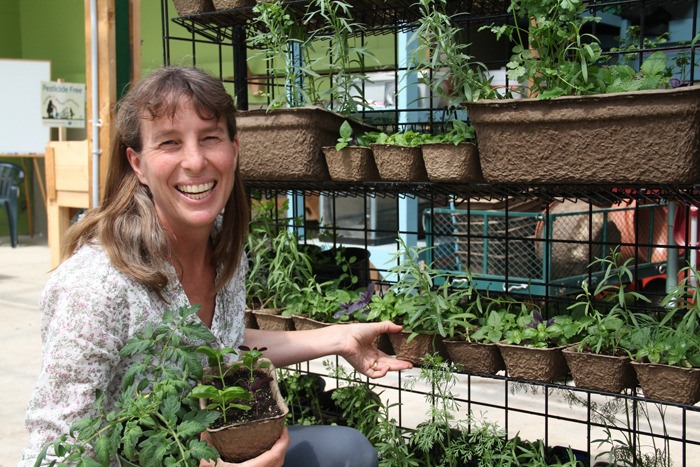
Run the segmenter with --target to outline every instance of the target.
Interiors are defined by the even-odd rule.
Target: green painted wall
[[[20,13],[19,6],[20,0],[0,0],[0,57],[5,58],[21,58],[22,46],[20,24]]]

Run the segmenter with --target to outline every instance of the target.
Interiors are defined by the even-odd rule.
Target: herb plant
[[[669,87],[670,74],[667,68],[667,56],[662,52],[655,52],[641,65],[639,73],[626,63],[606,64],[608,57],[604,55],[598,38],[592,34],[582,32],[588,24],[600,22],[600,17],[587,14],[588,4],[582,0],[558,0],[551,2],[542,2],[538,0],[511,0],[509,10],[513,16],[513,24],[484,26],[496,34],[497,39],[505,37],[514,43],[511,59],[506,66],[508,79],[516,83],[527,83],[520,93],[534,95],[541,99],[553,98],[566,95],[583,95]]]
[[[648,298],[638,292],[631,290],[628,284],[633,281],[633,274],[629,266],[633,258],[623,261],[619,248],[615,248],[605,258],[596,258],[588,268],[602,270],[603,274],[592,291],[589,283],[586,279],[581,283],[582,291],[577,297],[577,302],[569,307],[572,312],[584,329],[584,334],[578,345],[579,350],[588,349],[597,354],[617,355],[623,351],[623,344],[631,331],[632,326],[639,326],[641,321],[646,320],[645,316],[632,312],[631,305],[638,302],[649,303]]]
[[[407,247],[404,241],[399,237],[399,249],[394,255],[390,262],[398,261],[397,265],[389,269],[389,274],[396,276],[397,280],[390,287],[398,301],[396,308],[405,310],[396,316],[404,327],[404,331],[410,332],[409,342],[419,333],[438,334],[443,337],[454,335],[456,327],[468,327],[475,316],[462,308],[462,301],[473,292],[468,283],[469,279],[443,273],[420,261],[419,257],[428,248]],[[467,280],[467,286],[460,283],[460,279]]]
[[[483,63],[475,62],[468,52],[469,44],[459,43],[460,31],[450,16],[446,14],[447,0],[420,0],[416,3],[420,12],[417,23],[418,27],[409,39],[409,44],[416,43],[412,56],[412,68],[419,70],[419,82],[428,85],[432,94],[443,97],[456,106],[483,98],[493,98],[497,95],[491,86],[490,80],[486,76],[486,68]]]
[[[520,315],[516,320],[516,326],[510,330],[506,331],[504,340],[506,344],[525,345],[531,347],[541,348],[556,347],[570,343],[581,331],[581,325],[573,320],[570,316],[561,315],[545,320],[542,316],[539,310],[535,309],[529,314]]]
[[[258,51],[250,59],[262,57],[271,65],[273,81],[279,78],[283,84],[282,91],[267,94],[271,99],[268,109],[275,109],[287,106],[291,107],[316,104],[321,100],[318,94],[316,80],[318,74],[312,70],[312,64],[303,62],[312,56],[312,43],[305,37],[300,25],[288,11],[288,5],[280,0],[269,2],[259,2],[252,8],[256,19],[251,23],[253,27],[249,39],[251,46]]]
[[[361,85],[365,75],[354,70],[364,70],[366,58],[374,58],[372,53],[360,43],[359,37],[364,30],[364,26],[354,21],[351,13],[352,5],[341,0],[312,0],[309,4],[303,20],[305,24],[311,23],[320,24],[320,28],[314,30],[309,40],[322,44],[319,49],[324,50],[330,75],[331,84],[327,101],[331,103],[332,108],[339,113],[346,114],[368,107]]]

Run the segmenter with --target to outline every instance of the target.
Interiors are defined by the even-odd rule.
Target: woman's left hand
[[[385,321],[378,323],[360,323],[337,326],[339,331],[347,334],[345,350],[339,354],[358,371],[371,378],[377,378],[385,376],[388,371],[396,371],[413,368],[410,362],[391,357],[376,348],[374,344],[376,337],[384,333],[397,333],[401,331],[402,327],[389,321]]]

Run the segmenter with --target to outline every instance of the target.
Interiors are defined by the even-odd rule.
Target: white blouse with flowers
[[[76,253],[57,268],[45,286],[40,301],[43,359],[41,371],[27,411],[25,423],[29,433],[29,442],[19,466],[31,466],[44,444],[67,432],[71,424],[93,411],[96,388],[105,391],[107,407],[111,408],[116,401],[128,362],[119,358],[119,350],[129,338],[140,333],[147,324],[159,324],[164,311],[190,305],[173,267],[171,286],[164,295],[168,303],[162,302],[155,293],[139,282],[128,277],[115,268],[102,248],[93,245],[81,247]],[[233,279],[217,294],[215,312],[211,329],[220,346],[236,348],[244,341],[245,284],[246,259],[242,258],[240,267]]]

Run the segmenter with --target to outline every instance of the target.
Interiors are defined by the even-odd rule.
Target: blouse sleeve
[[[98,256],[78,255],[73,257],[56,270],[44,289],[40,302],[42,321],[43,360],[38,380],[28,407],[25,423],[29,433],[29,443],[23,454],[20,465],[32,465],[43,445],[68,431],[71,424],[94,411],[95,391],[101,389],[110,395],[109,385],[120,384],[116,376],[120,360],[118,352],[127,338],[129,330],[128,289],[124,277],[112,273],[112,269]],[[110,404],[115,401],[105,401]]]

